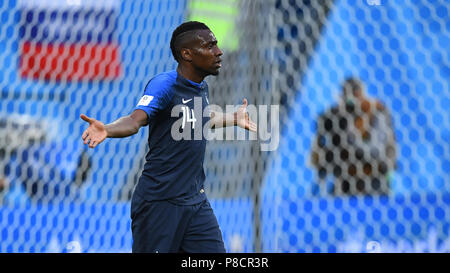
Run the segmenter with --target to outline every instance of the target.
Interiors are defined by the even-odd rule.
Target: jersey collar
[[[197,89],[204,89],[206,87],[206,83],[204,79],[201,83],[197,83],[185,78],[180,74],[177,71],[177,77],[179,81],[186,85],[195,87]]]

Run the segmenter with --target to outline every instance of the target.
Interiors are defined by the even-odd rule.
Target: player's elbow
[[[130,127],[130,132],[132,135],[137,134],[141,126],[139,123],[133,120],[133,121]]]
[[[124,118],[121,124],[122,131],[121,136],[124,137],[133,135],[137,133],[138,133],[139,130],[141,126],[138,121],[129,116],[128,116]]]

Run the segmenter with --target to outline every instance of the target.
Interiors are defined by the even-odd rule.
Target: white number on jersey
[[[195,114],[193,109],[189,109],[189,107],[187,106],[183,106],[182,109],[183,114],[182,129],[184,129],[186,122],[191,122],[192,124],[192,129],[195,129],[195,122],[197,121],[195,117]],[[192,111],[189,111],[190,110]]]

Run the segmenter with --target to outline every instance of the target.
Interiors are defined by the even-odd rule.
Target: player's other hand
[[[103,123],[95,119],[89,117],[81,113],[80,118],[89,123],[89,127],[83,132],[82,137],[84,144],[89,144],[89,148],[94,148],[104,140],[105,140],[107,136],[107,132]]]
[[[248,103],[246,98],[243,99],[243,104],[240,106],[235,114],[236,116],[236,125],[242,128],[246,129],[250,131],[255,132],[257,131],[257,127],[256,123],[251,120],[246,110]]]

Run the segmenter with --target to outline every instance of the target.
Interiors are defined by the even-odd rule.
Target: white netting
[[[109,139],[93,151],[82,145],[80,136],[86,125],[79,118],[81,112],[107,123],[129,113],[137,103],[148,80],[156,74],[175,68],[176,64],[170,53],[169,42],[173,29],[186,19],[202,20],[212,28],[224,53],[221,75],[207,79],[210,87],[210,102],[225,108],[227,104],[238,105],[245,96],[252,105],[280,105],[280,136],[278,149],[270,152],[261,151],[261,141],[210,141],[205,159],[206,190],[219,221],[228,251],[250,252],[449,251],[450,157],[449,79],[450,5],[446,0],[390,1],[230,0],[226,1],[186,0],[89,1],[85,0],[49,1],[4,0],[0,5],[0,252],[127,252],[131,250],[129,199],[142,168],[147,147],[147,128],[129,139]],[[359,107],[355,98],[341,99],[343,82],[351,76],[364,86],[367,98]],[[342,107],[320,119],[320,115],[340,102]],[[344,111],[345,103],[352,103],[352,110]],[[333,147],[332,143],[342,143],[343,147]]]
[[[298,90],[281,101],[289,106],[280,146],[266,173],[263,207],[271,208],[263,211],[264,250],[296,252],[360,252],[373,251],[398,252],[449,251],[449,216],[447,208],[449,204],[449,113],[446,109],[449,104],[449,36],[450,26],[448,1],[277,1],[279,15],[275,24],[279,27],[277,49],[280,53],[280,90]],[[362,85],[366,93],[363,99],[343,95],[343,86],[351,87]]]

